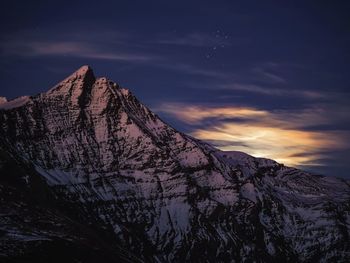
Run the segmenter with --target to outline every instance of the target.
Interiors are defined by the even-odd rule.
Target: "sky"
[[[14,1],[0,1],[0,95],[10,99],[24,95],[34,95],[47,90],[81,66],[90,65],[97,76],[105,76],[131,91],[146,105],[176,129],[208,142],[223,150],[244,151],[254,156],[271,158],[287,165],[301,168],[314,173],[349,178],[348,165],[350,161],[350,81],[349,77],[350,61],[350,1],[344,1],[189,1],[103,1]]]

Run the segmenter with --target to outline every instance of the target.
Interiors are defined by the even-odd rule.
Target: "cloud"
[[[150,66],[179,72],[191,75],[197,75],[216,78],[226,78],[226,74],[215,70],[207,69],[189,64],[176,62],[176,60],[170,61],[169,58],[151,53],[142,51],[137,47],[125,49],[123,40],[115,40],[119,43],[112,47],[102,44],[98,44],[91,42],[80,41],[76,40],[67,41],[61,40],[40,40],[24,41],[17,39],[6,42],[0,43],[1,51],[1,56],[17,56],[29,58],[47,56],[59,56],[85,58],[91,59],[110,60],[130,62],[149,63]]]
[[[273,110],[271,111],[259,109],[253,107],[239,106],[234,106],[192,105],[177,103],[163,103],[156,109],[161,112],[168,113],[187,123],[201,123],[207,119],[214,119],[218,121],[222,121],[236,119],[240,119],[246,122],[259,123],[262,125],[276,126],[288,129],[292,128],[305,129],[309,127],[331,124],[331,122],[342,122],[346,120],[350,110],[348,108],[338,109],[334,114],[330,108],[326,109],[320,106],[307,109],[293,110]]]
[[[214,35],[207,34],[201,33],[192,33],[187,35],[179,37],[169,36],[164,36],[152,42],[157,44],[176,45],[184,46],[201,47],[225,46],[230,46],[231,44],[229,40],[227,35],[218,34]]]
[[[182,121],[189,123],[197,123],[209,118],[215,118],[219,119],[230,118],[255,118],[259,117],[268,116],[268,112],[261,110],[257,110],[253,108],[241,107],[206,107],[193,105],[189,105],[178,103],[167,103],[161,105],[158,109],[158,111],[169,113],[175,116]]]
[[[84,28],[76,28],[73,33],[70,29],[62,32],[62,28],[56,28],[57,34],[53,35],[51,31],[46,30],[38,32],[34,31],[25,31],[17,32],[0,42],[0,56],[9,57],[13,56],[27,58],[50,56],[69,57],[73,57],[90,59],[109,60],[147,64],[152,67],[184,73],[188,75],[196,75],[215,78],[226,78],[226,74],[213,69],[204,68],[197,65],[189,64],[183,60],[179,63],[179,58],[160,53],[159,48],[146,41],[141,37],[113,30],[98,30],[94,29],[88,30]],[[228,40],[209,35],[193,33],[186,36],[180,39],[169,39],[169,43],[187,44],[197,46],[203,46],[219,44],[229,45]],[[166,40],[159,40],[159,44],[164,42],[165,45]]]
[[[264,78],[262,79],[269,81],[267,82],[276,83],[286,83],[286,80],[282,77],[277,75],[277,74],[269,72],[268,70],[262,67],[255,67],[254,69],[253,67],[253,72],[258,75],[258,76]]]
[[[308,127],[320,125],[330,125],[336,122],[340,122],[349,115],[343,114],[339,116],[329,115],[325,109],[317,108],[290,111],[288,110],[270,111],[246,107],[236,107],[228,106],[224,107],[214,106],[197,106],[182,104],[175,104],[167,103],[160,106],[157,111],[173,115],[179,120],[186,123],[192,127],[191,135],[195,137],[209,142],[222,150],[236,150],[246,152],[254,156],[261,157],[270,158],[290,166],[308,166],[323,165],[323,160],[328,157],[334,151],[339,150],[350,149],[349,131],[329,130],[314,130],[308,129]]]
[[[270,158],[290,166],[302,166],[323,165],[318,160],[324,156],[322,152],[331,149],[343,149],[349,146],[344,132],[337,131],[327,132],[323,132],[307,131],[266,126],[259,124],[258,125],[233,123],[223,123],[216,126],[209,127],[208,129],[196,129],[190,134],[197,138],[208,141],[217,140],[225,141],[226,145],[222,144],[219,148],[226,151],[235,150],[246,152],[254,156]],[[238,141],[242,145],[236,145]]]
[[[272,96],[286,96],[299,97],[311,99],[321,99],[333,97],[339,93],[335,94],[334,92],[320,91],[311,90],[303,89],[295,89],[283,87],[276,88],[258,84],[246,83],[231,81],[232,82],[207,84],[196,83],[192,83],[188,86],[191,88],[198,89],[218,90],[235,91],[239,91],[258,94]],[[219,73],[215,76],[223,80],[227,79],[229,76],[233,77],[233,74],[229,75],[229,74],[217,72]]]
[[[121,51],[109,50],[105,48],[96,48],[93,44],[89,44],[77,41],[29,41],[25,42],[10,42],[2,45],[3,54],[10,55],[16,55],[25,57],[46,56],[71,56],[75,57],[88,58],[108,60],[115,60],[135,62],[139,62],[146,61],[155,60],[159,57],[153,55],[149,55],[126,52]]]
[[[181,72],[186,74],[193,75],[205,76],[206,77],[219,78],[219,79],[228,77],[226,73],[217,71],[218,70],[207,69],[192,65],[188,64],[180,63],[173,63],[167,62],[165,63],[159,63],[152,65],[163,69],[167,69]]]

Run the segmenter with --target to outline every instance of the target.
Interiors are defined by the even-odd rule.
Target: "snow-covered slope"
[[[286,167],[271,160],[253,157],[239,152],[221,152],[170,127],[136,99],[130,91],[105,78],[96,78],[89,66],[84,66],[50,90],[37,96],[29,97],[14,106],[0,108],[0,132],[6,145],[26,162],[33,166],[46,182],[56,198],[68,206],[79,207],[78,216],[85,215],[87,225],[98,222],[99,228],[113,233],[116,244],[142,260],[150,262],[260,262],[283,261],[290,262],[331,261],[346,261],[350,260],[349,237],[350,188],[347,181],[308,174],[299,170]]]

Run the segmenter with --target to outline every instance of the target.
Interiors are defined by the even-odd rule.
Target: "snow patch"
[[[0,97],[0,104],[7,102],[7,98],[5,97]]]
[[[257,202],[257,198],[254,185],[251,183],[246,183],[241,187],[241,191],[240,192],[244,198],[245,198],[255,203]]]
[[[28,102],[29,102],[30,98],[29,96],[22,96],[15,99],[8,101],[2,97],[1,96],[0,105],[0,109],[4,109],[6,110],[23,106],[24,105]]]

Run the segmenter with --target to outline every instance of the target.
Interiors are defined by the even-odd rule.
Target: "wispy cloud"
[[[232,82],[234,83],[229,83],[219,84],[215,87],[211,88],[226,90],[231,90],[240,91],[259,94],[277,96],[291,96],[295,97],[316,98],[314,99],[328,97],[326,96],[330,95],[325,92],[318,91],[312,90],[307,90],[293,89],[285,87],[275,88],[256,84],[244,83],[238,83]]]
[[[158,59],[158,57],[154,55],[142,54],[119,51],[97,48],[93,44],[89,44],[77,41],[29,41],[27,42],[10,42],[2,44],[2,50],[3,55],[15,55],[27,57],[44,56],[66,56],[97,59],[110,60],[130,61],[135,62],[149,61]]]
[[[260,77],[269,82],[274,83],[286,83],[287,81],[283,77],[278,75],[275,73],[273,73],[262,67],[255,67],[254,69],[253,67],[253,72],[259,77]]]
[[[14,56],[28,58],[48,56],[57,57],[74,57],[90,59],[109,60],[148,64],[149,66],[158,68],[162,70],[169,70],[183,74],[194,75],[216,78],[225,78],[226,74],[217,70],[189,63],[184,59],[180,59],[168,53],[164,54],[155,48],[155,45],[137,36],[116,31],[111,30],[99,31],[93,30],[90,32],[84,28],[80,29],[73,33],[71,31],[59,32],[53,36],[51,32],[44,31],[41,35],[37,32],[29,31],[19,32],[0,42],[0,56],[6,57],[10,57]],[[193,33],[180,38],[169,38],[155,37],[158,44],[191,45],[196,46],[229,45],[228,40],[223,37],[218,38],[209,34]]]
[[[140,62],[144,63],[149,62],[150,66],[168,70],[180,72],[189,75],[196,75],[215,78],[224,78],[228,75],[222,72],[193,65],[174,61],[169,61],[170,58],[148,52],[141,51],[137,49],[134,51],[127,50],[123,47],[118,48],[118,46],[113,48],[108,47],[103,48],[92,43],[80,41],[59,41],[55,40],[37,41],[28,41],[24,42],[19,40],[0,43],[1,51],[0,55],[5,56],[16,56],[32,58],[32,57],[51,56],[75,57],[93,59],[110,60],[130,62]]]
[[[255,108],[241,107],[210,107],[191,105],[184,104],[178,103],[167,103],[161,105],[157,110],[162,112],[169,113],[175,116],[179,119],[187,123],[197,123],[209,118],[225,119],[230,118],[245,118],[250,119],[259,117],[259,118],[268,116],[269,114],[267,111],[254,109]]]
[[[341,95],[339,92],[324,91],[320,90],[304,89],[295,89],[288,87],[272,87],[268,85],[264,85],[251,83],[247,82],[239,82],[235,80],[235,74],[231,74],[224,72],[208,71],[208,76],[215,77],[217,81],[209,83],[207,82],[199,83],[201,82],[190,82],[186,84],[189,88],[194,89],[202,89],[220,91],[236,91],[240,92],[264,95],[268,96],[285,97],[297,97],[309,99],[323,99],[335,97]],[[234,80],[230,80],[231,77]],[[202,72],[203,74],[206,72]]]
[[[192,130],[191,135],[198,138],[212,143],[219,148],[223,150],[235,150],[247,152],[255,156],[271,158],[291,166],[300,166],[323,165],[322,161],[330,151],[348,149],[350,149],[349,132],[336,130],[317,130],[307,129],[310,127],[320,125],[329,125],[335,122],[341,122],[343,118],[346,118],[345,114],[338,116],[328,116],[325,109],[315,108],[292,111],[283,110],[275,111],[270,111],[253,108],[228,106],[224,107],[214,106],[197,106],[182,104],[175,104],[167,103],[160,106],[157,111],[170,114],[179,120],[192,126]]]
[[[227,35],[223,34],[212,34],[196,33],[192,33],[187,35],[174,37],[175,36],[164,36],[160,38],[153,41],[153,43],[171,45],[191,46],[194,47],[202,47],[225,46],[229,46],[232,44],[229,40]]]
[[[217,70],[200,67],[189,64],[181,63],[171,63],[164,61],[162,62],[164,63],[160,63],[152,65],[152,66],[159,67],[163,69],[167,69],[171,70],[176,71],[190,75],[196,75],[214,78],[219,79],[223,79],[227,77],[227,75],[225,72],[221,72]]]

